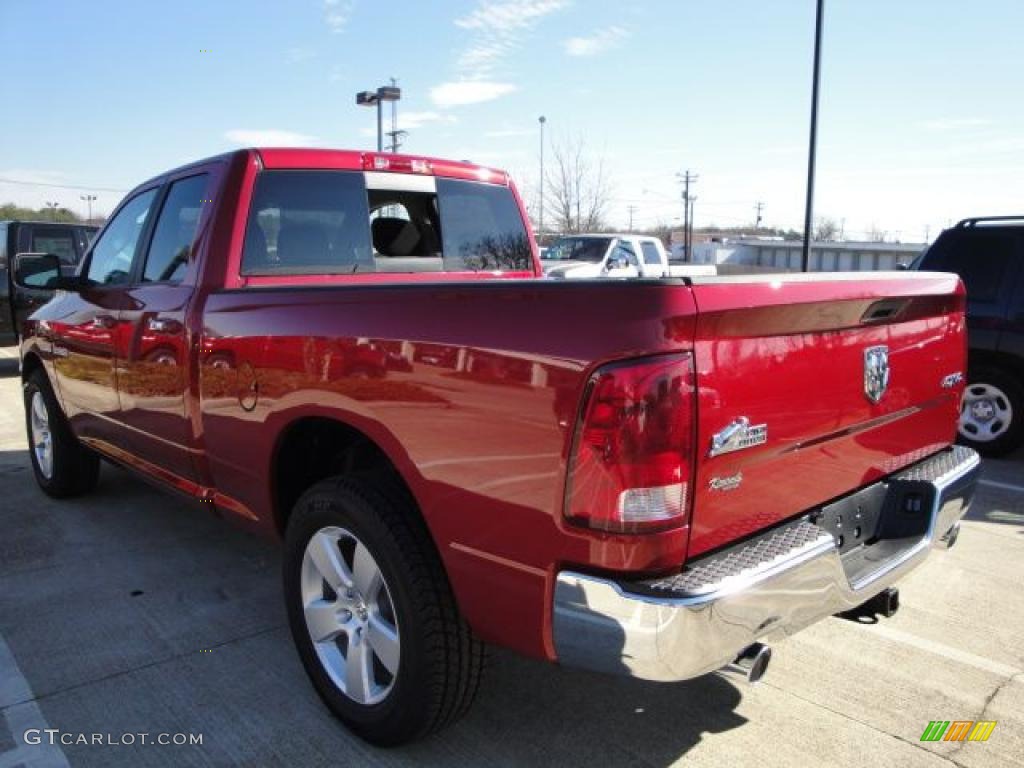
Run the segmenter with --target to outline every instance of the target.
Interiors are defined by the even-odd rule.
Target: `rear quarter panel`
[[[637,540],[628,537],[588,532],[563,523],[562,504],[567,446],[584,382],[596,365],[615,359],[691,348],[695,307],[689,289],[682,282],[496,280],[476,283],[260,289],[215,292],[206,299],[200,357],[200,390],[205,449],[214,486],[249,510],[267,530],[276,527],[270,478],[277,440],[287,426],[307,415],[343,420],[373,439],[393,460],[421,508],[468,621],[482,637],[529,654],[551,657],[547,626],[553,575],[563,566],[577,564],[612,571],[662,571],[682,562],[688,531],[682,528]],[[250,411],[241,406],[254,381],[260,394]]]

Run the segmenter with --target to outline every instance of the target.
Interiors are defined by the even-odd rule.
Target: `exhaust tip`
[[[743,675],[751,685],[761,680],[767,670],[771,658],[772,652],[770,647],[761,643],[754,643],[739,654],[733,663],[736,672]]]

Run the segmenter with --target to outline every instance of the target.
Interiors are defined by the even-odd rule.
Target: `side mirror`
[[[910,265],[906,262],[898,262],[896,265],[896,269],[901,271],[905,271],[910,270]]]
[[[606,270],[621,269],[626,269],[629,265],[628,260],[622,256],[610,256],[606,265]]]
[[[63,276],[61,272],[61,264],[58,256],[51,253],[26,253],[16,254],[14,261],[14,282],[17,287],[35,290],[74,290],[78,285],[77,279]]]

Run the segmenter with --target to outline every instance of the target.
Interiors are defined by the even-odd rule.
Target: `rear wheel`
[[[29,377],[24,386],[24,399],[30,458],[37,482],[43,491],[54,498],[64,498],[83,494],[92,490],[97,482],[100,470],[99,457],[79,442],[72,432],[57,402],[47,377],[42,370],[36,370]]]
[[[963,395],[959,425],[959,433],[961,441],[985,455],[992,456],[1004,455],[1016,449],[1024,439],[1024,388],[1016,378],[999,368],[982,366],[971,371],[968,384]]]
[[[483,648],[459,614],[441,563],[411,501],[392,489],[381,491],[362,481],[337,478],[318,483],[299,500],[287,526],[284,563],[284,586],[290,626],[302,662],[317,691],[332,712],[361,737],[377,745],[388,746],[410,742],[451,724],[467,710],[477,690],[483,663]]]

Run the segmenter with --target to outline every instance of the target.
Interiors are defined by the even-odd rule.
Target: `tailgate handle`
[[[886,299],[872,303],[860,318],[862,323],[882,322],[890,320],[902,313],[908,303],[906,299]]]

